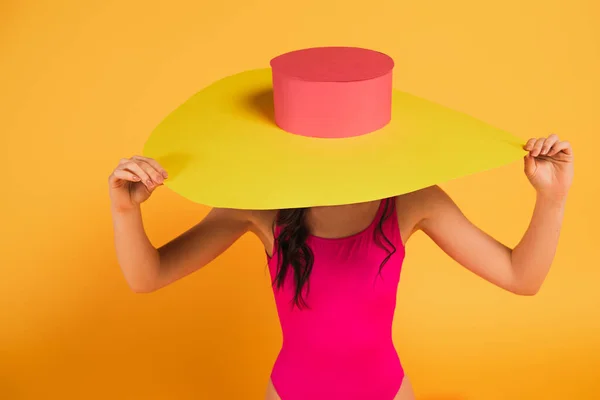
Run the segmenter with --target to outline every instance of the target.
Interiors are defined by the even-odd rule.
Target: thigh
[[[398,392],[394,398],[394,400],[415,400],[414,392],[410,381],[407,376],[405,376]],[[265,400],[281,400],[274,387],[271,380],[269,378]]]
[[[269,378],[265,400],[281,400],[275,389],[271,380]]]
[[[400,388],[394,399],[395,400],[415,400],[415,397],[412,385],[408,377],[405,375],[404,377]]]

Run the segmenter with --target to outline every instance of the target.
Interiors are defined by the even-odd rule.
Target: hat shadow
[[[247,95],[240,100],[242,109],[246,112],[250,114],[252,118],[273,127],[277,127],[274,117],[274,110],[273,91],[270,87],[269,89],[258,90]],[[157,161],[166,168],[171,179],[177,176],[188,167],[199,154],[199,150],[192,151],[179,151],[156,157]]]
[[[185,170],[192,161],[194,157],[193,153],[175,152],[167,155],[156,157],[156,161],[166,168],[168,173],[171,178],[175,177]]]
[[[276,126],[274,115],[274,109],[273,92],[272,88],[270,88],[251,93],[243,99],[244,107],[252,114],[260,119],[261,121],[270,125]]]

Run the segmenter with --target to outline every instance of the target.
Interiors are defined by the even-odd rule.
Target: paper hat
[[[246,71],[220,80],[197,93],[167,116],[152,133],[142,153],[159,161],[170,174],[166,186],[188,199],[212,207],[247,209],[278,209],[358,203],[390,197],[504,165],[522,158],[526,153],[521,139],[472,117],[393,88],[392,83],[393,61],[389,56],[372,50],[349,47],[322,47],[299,50],[281,55],[271,60],[271,68]]]

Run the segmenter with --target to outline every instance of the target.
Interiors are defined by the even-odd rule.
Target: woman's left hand
[[[530,152],[525,156],[524,163],[525,174],[539,195],[549,198],[560,200],[564,199],[569,191],[573,178],[573,152],[570,143],[566,141],[560,141],[557,135],[553,134],[545,138],[531,138],[523,148]]]

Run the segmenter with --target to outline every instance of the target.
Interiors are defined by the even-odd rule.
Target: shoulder
[[[448,194],[438,185],[434,185],[395,197],[396,198],[396,206],[400,223],[406,226],[404,228],[408,235],[417,230],[422,229],[424,224],[429,220],[435,219],[435,216],[456,208],[456,206]]]
[[[271,232],[274,226],[278,210],[252,210],[248,212],[248,216],[251,225],[251,229],[256,232]]]
[[[275,219],[277,214],[277,210],[251,210],[227,208],[212,208],[201,224],[219,225],[222,229],[225,227],[235,227],[236,231],[253,233],[265,244],[265,248],[270,248],[273,238],[273,230]]]
[[[258,230],[263,230],[268,227],[272,227],[276,214],[276,210],[252,210],[228,208],[212,208],[207,215],[207,219],[213,219],[226,220],[246,225],[248,229],[253,231]]]
[[[433,206],[446,204],[450,199],[449,195],[438,185],[433,185],[414,192],[412,194],[415,199],[429,207]]]
[[[443,189],[437,185],[433,185],[416,191],[401,195],[396,197],[396,205],[401,209],[413,210],[415,212],[425,213],[430,212],[440,207],[445,207],[453,203],[451,199]]]

